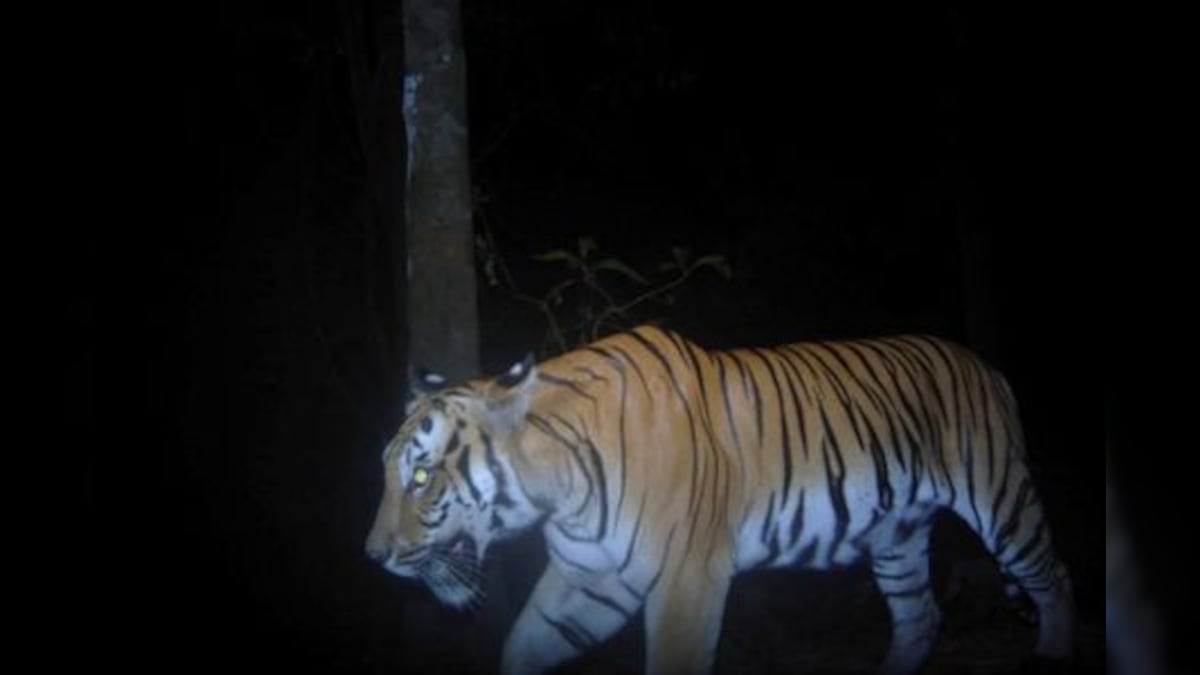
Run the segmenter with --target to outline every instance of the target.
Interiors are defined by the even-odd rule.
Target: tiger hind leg
[[[1010,468],[1008,488],[994,496],[980,493],[974,509],[970,504],[957,504],[954,510],[979,536],[1004,573],[1018,584],[1037,608],[1038,634],[1035,653],[1038,657],[1058,661],[1069,659],[1074,652],[1075,608],[1072,587],[1067,568],[1055,553],[1041,502],[1023,462],[1013,459]]]
[[[925,521],[915,525],[904,538],[872,552],[872,566],[876,583],[888,606],[892,621],[891,645],[879,670],[883,673],[898,675],[916,672],[925,663],[933,649],[941,621],[941,613],[930,584],[929,545],[932,522]]]

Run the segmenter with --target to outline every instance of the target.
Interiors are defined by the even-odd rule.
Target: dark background
[[[1105,406],[1113,407],[1112,390],[1092,359],[1109,344],[1089,324],[1092,298],[1107,287],[1095,268],[1102,234],[1078,211],[1079,179],[1073,167],[1073,66],[1062,25],[1020,9],[788,9],[667,3],[466,2],[464,7],[477,224],[486,225],[514,275],[529,292],[543,293],[561,272],[532,256],[593,236],[602,253],[649,271],[676,246],[726,256],[733,277],[701,272],[668,305],[649,306],[639,318],[659,320],[711,348],[924,330],[970,344],[1009,375],[1022,405],[1033,464],[1058,544],[1077,581],[1083,669],[1103,668],[1103,574],[1100,481]],[[404,363],[397,361],[389,256],[354,207],[365,188],[334,2],[210,3],[172,24],[172,82],[183,92],[163,143],[182,154],[169,170],[173,210],[150,237],[149,254],[130,270],[114,269],[133,309],[113,334],[138,363],[118,384],[144,404],[137,410],[159,440],[126,476],[154,486],[120,495],[122,512],[143,512],[133,537],[146,553],[114,564],[149,594],[141,628],[116,646],[117,658],[159,653],[197,664],[384,673],[408,667],[469,668],[453,637],[463,617],[437,609],[447,641],[407,653],[400,650],[404,603],[431,603],[429,594],[372,566],[360,552],[381,489],[377,454],[401,418]],[[887,615],[862,574],[753,575],[733,588],[718,667],[726,672],[869,670],[886,645]],[[945,671],[1004,672],[1032,643],[1033,629],[1008,615],[993,595],[978,590],[985,609],[951,614],[940,652]],[[494,372],[541,344],[546,324],[504,288],[483,285],[479,294],[484,367]],[[639,671],[637,629],[581,669]],[[958,541],[937,566],[941,574],[981,553]],[[1150,473],[1131,460],[1121,474],[1137,487]],[[105,387],[92,383],[95,411],[109,411]],[[115,584],[95,590],[107,603],[122,598]],[[102,332],[110,317],[97,309],[87,320]],[[1137,434],[1116,422],[1118,442]]]

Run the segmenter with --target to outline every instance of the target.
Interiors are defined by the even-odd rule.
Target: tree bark
[[[440,373],[453,381],[478,375],[479,357],[467,117],[466,61],[462,41],[459,0],[403,0],[405,71],[403,86],[403,107],[407,144],[407,171],[405,192],[407,196],[406,263],[399,284],[406,289],[407,308],[404,317],[408,338],[408,362]]]

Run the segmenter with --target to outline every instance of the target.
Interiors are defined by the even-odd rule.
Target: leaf
[[[544,262],[562,262],[571,270],[578,269],[581,265],[581,261],[578,257],[571,253],[561,249],[557,249],[534,255],[534,259]]]
[[[711,267],[727,279],[732,278],[732,270],[723,255],[710,255],[702,256],[692,263],[692,269],[697,269],[701,267]]]
[[[578,282],[573,279],[567,279],[557,284],[548,291],[545,297],[547,302],[552,306],[559,306],[564,302],[563,294],[566,290]]]
[[[607,258],[596,263],[592,268],[597,271],[607,270],[619,273],[639,284],[646,286],[651,283],[643,276],[624,263],[614,258]]]

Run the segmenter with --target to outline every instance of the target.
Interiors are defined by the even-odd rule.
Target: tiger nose
[[[387,546],[384,546],[368,543],[365,549],[365,552],[368,558],[375,562],[380,563],[384,562],[387,558],[389,554],[389,550]]]

